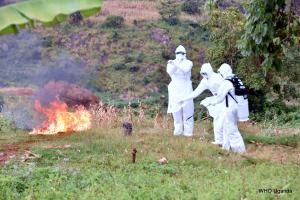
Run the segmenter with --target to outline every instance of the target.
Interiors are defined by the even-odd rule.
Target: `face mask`
[[[185,54],[181,53],[176,53],[176,59],[179,60],[183,60],[185,58]]]

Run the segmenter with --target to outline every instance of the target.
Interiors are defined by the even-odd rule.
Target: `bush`
[[[126,69],[126,68],[125,64],[121,63],[116,63],[112,65],[113,68],[118,71],[118,70],[122,70]]]
[[[199,14],[200,12],[200,7],[202,6],[203,2],[198,0],[187,0],[182,4],[181,9],[182,11],[187,13],[190,14]]]
[[[138,66],[134,63],[128,63],[127,62],[126,67],[130,72],[137,72],[138,71],[140,67]]]
[[[12,126],[11,122],[7,119],[0,115],[0,132],[6,132],[12,129]]]
[[[146,56],[142,53],[141,53],[137,56],[136,60],[138,63],[142,63],[144,61],[145,57]]]
[[[3,105],[4,107],[4,99],[1,95],[0,98],[0,113],[2,110]]]
[[[172,51],[168,49],[163,49],[161,53],[162,58],[166,59],[164,60],[168,60],[172,59],[174,53],[170,52]]]
[[[110,34],[110,39],[114,42],[118,41],[121,37],[119,33],[116,31],[112,31],[111,36]]]
[[[124,22],[124,18],[121,16],[117,16],[111,15],[107,17],[103,25],[103,27],[108,28],[121,28],[123,26]]]
[[[160,5],[159,10],[159,12],[161,16],[164,21],[171,25],[177,25],[179,23],[178,14],[179,16],[179,11],[177,2],[174,0],[163,0]]]

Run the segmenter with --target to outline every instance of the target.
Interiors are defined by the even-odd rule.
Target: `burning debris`
[[[35,103],[35,109],[46,116],[46,120],[37,128],[35,128],[29,133],[34,135],[39,134],[43,134],[48,135],[60,133],[64,132],[81,131],[87,130],[91,128],[92,124],[92,117],[89,111],[85,107],[81,105],[76,107],[72,113],[67,104],[58,100],[53,100],[55,101],[50,102],[50,106],[46,107],[41,105],[40,101],[36,100]]]
[[[39,113],[44,115],[46,118],[43,122],[31,131],[30,134],[44,134],[48,135],[60,133],[64,132],[81,131],[87,130],[91,128],[92,124],[92,115],[88,108],[90,105],[99,104],[100,101],[99,98],[90,91],[79,86],[74,84],[68,83],[64,81],[50,81],[36,93],[35,98],[35,103],[34,107]]]
[[[73,84],[63,81],[50,81],[36,93],[36,99],[38,99],[43,105],[47,105],[55,99],[58,99],[66,104],[71,107],[75,107],[78,105],[82,105],[87,108],[91,105],[100,103],[100,99],[90,91],[75,84]]]

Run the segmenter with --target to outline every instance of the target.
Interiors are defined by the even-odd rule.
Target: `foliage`
[[[210,14],[210,18],[208,21],[208,26],[210,27],[211,31],[210,39],[209,40],[211,43],[207,51],[207,57],[209,61],[213,66],[218,67],[223,63],[227,63],[233,66],[235,66],[237,60],[239,56],[239,52],[236,46],[236,42],[240,36],[242,32],[244,24],[244,18],[242,14],[235,8],[230,8],[224,11],[217,9],[211,10]]]
[[[159,8],[159,13],[164,21],[171,25],[177,25],[179,22],[178,15],[179,17],[179,9],[178,4],[176,0],[162,0],[160,5]]]
[[[263,67],[265,71],[265,77],[270,69],[274,68],[278,70],[282,68],[282,59],[285,55],[284,49],[286,45],[291,45],[298,44],[300,37],[299,18],[294,15],[291,9],[291,1],[287,2],[283,0],[251,0],[248,5],[247,9],[248,13],[244,33],[239,41],[238,46],[244,56],[255,56],[259,65]]]
[[[200,9],[203,4],[203,1],[195,0],[185,0],[183,4],[181,5],[181,9],[182,11],[187,13],[190,14],[200,14]]]
[[[12,127],[12,125],[10,121],[8,119],[1,115],[1,112],[0,115],[0,133],[2,132],[6,132],[11,131]]]
[[[28,26],[32,26],[35,21],[41,22],[45,25],[51,25],[66,20],[68,15],[69,15],[76,11],[81,11],[82,16],[89,16],[99,11],[101,4],[102,0],[87,0],[83,1],[77,0],[54,0],[50,1],[44,0],[31,0],[13,4],[11,4],[0,8],[0,34],[18,33],[19,28],[24,28]]]
[[[119,16],[112,15],[108,16],[105,20],[104,25],[103,23],[103,27],[108,28],[121,28],[123,26],[124,22],[124,18],[121,16]]]

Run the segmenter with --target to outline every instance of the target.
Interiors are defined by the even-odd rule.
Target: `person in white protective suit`
[[[208,110],[211,117],[213,117],[214,135],[214,139],[213,144],[222,145],[223,137],[222,123],[218,123],[220,118],[219,115],[222,105],[220,104],[216,104],[215,106],[209,105],[209,101],[212,101],[214,97],[215,95],[216,96],[220,85],[223,80],[223,78],[218,74],[214,72],[210,63],[204,63],[201,68],[200,73],[203,78],[197,88],[190,94],[186,97],[182,99],[183,103],[188,100],[193,99],[197,97],[203,92],[206,90],[210,90],[210,91],[214,96],[202,102],[202,105],[206,107]]]
[[[194,110],[194,106],[193,99],[189,100],[183,105],[179,103],[181,99],[189,94],[193,91],[191,79],[191,70],[193,66],[192,62],[186,58],[186,52],[185,48],[180,44],[176,49],[175,53],[177,58],[174,60],[169,60],[167,66],[167,73],[171,76],[171,81],[168,86],[168,108],[167,112],[172,113],[174,121],[174,135],[193,136],[194,117],[193,119]]]
[[[223,141],[222,148],[228,150],[231,148],[234,152],[243,153],[245,152],[245,147],[243,139],[237,127],[238,115],[238,107],[237,102],[234,98],[235,98],[235,90],[233,85],[230,81],[225,79],[233,77],[232,71],[231,67],[227,64],[222,64],[218,71],[224,79],[221,84],[217,94],[216,98],[208,103],[210,105],[214,105],[222,103],[222,108],[220,114],[220,118],[218,123],[222,124],[223,130]]]

